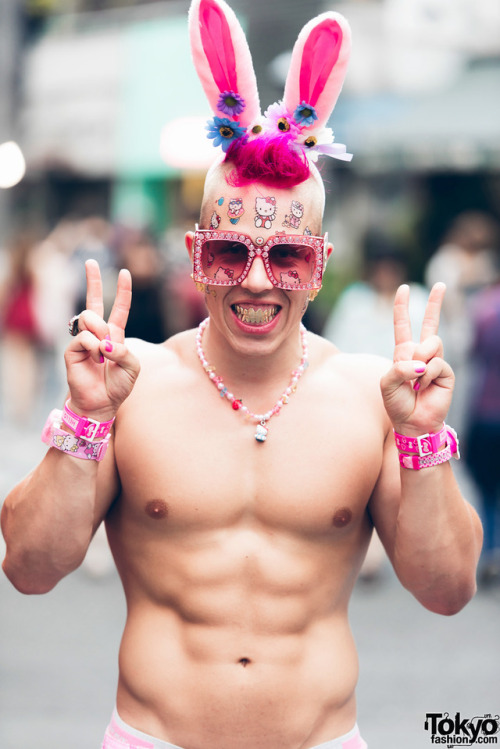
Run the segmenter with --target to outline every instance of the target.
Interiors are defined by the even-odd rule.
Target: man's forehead
[[[219,175],[217,179],[215,175],[206,186],[204,194],[204,201],[213,202],[235,200],[241,200],[248,204],[265,201],[270,204],[274,203],[277,206],[288,207],[293,203],[299,203],[305,212],[317,212],[319,207],[321,216],[323,208],[323,200],[320,188],[312,179],[291,188],[277,188],[257,182],[247,184],[240,186],[235,186],[227,182],[223,175]]]

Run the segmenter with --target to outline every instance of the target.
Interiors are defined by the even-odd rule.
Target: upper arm
[[[397,452],[393,437],[392,428],[388,428],[385,437],[381,470],[368,504],[368,509],[374,525],[388,555],[392,562],[395,541],[397,521],[401,499],[401,487],[400,470]]]
[[[99,526],[106,516],[112,504],[120,492],[120,481],[115,459],[114,443],[115,437],[115,427],[112,432],[112,435],[104,458],[99,465],[97,476],[96,494],[93,527],[93,534],[96,532]]]

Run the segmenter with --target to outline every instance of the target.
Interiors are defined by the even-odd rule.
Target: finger
[[[408,285],[404,284],[398,288],[395,296],[394,305],[394,338],[396,346],[412,341],[412,336],[409,312],[408,310],[410,290]]]
[[[75,337],[67,347],[65,354],[66,363],[68,364],[71,358],[75,360],[71,355],[78,354],[83,354],[83,356],[77,358],[85,359],[89,355],[97,363],[101,364],[104,362],[104,358],[100,350],[100,340],[88,330],[84,330]]]
[[[383,390],[388,392],[397,390],[402,384],[422,377],[427,368],[426,362],[416,360],[397,361],[382,378],[381,383]]]
[[[439,326],[440,314],[443,301],[446,290],[445,283],[439,282],[432,287],[426,307],[421,332],[420,340],[421,342],[432,336],[437,334]]]
[[[86,303],[86,308],[93,311],[102,318],[104,314],[103,293],[100,269],[96,260],[88,260],[85,264],[87,286]]]
[[[100,351],[107,360],[115,363],[128,372],[134,382],[140,372],[140,363],[136,356],[129,350],[125,344],[119,342],[108,340],[100,341]]]
[[[454,374],[452,368],[446,361],[437,356],[427,363],[425,373],[419,378],[419,392],[422,392],[432,384],[449,389],[453,389],[454,379]]]
[[[109,332],[108,324],[95,312],[91,310],[85,310],[78,316],[78,328],[80,332],[89,331],[100,340],[104,339]]]
[[[132,296],[132,281],[130,271],[123,269],[119,273],[117,285],[117,292],[109,318],[108,322],[112,330],[112,339],[123,343],[125,335],[125,329],[127,322],[131,304]]]
[[[423,341],[415,346],[413,358],[427,362],[436,357],[443,357],[443,344],[441,338],[436,335],[431,335]]]

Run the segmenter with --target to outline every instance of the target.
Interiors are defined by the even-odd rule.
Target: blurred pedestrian
[[[165,264],[154,239],[147,231],[126,230],[122,234],[118,252],[120,266],[128,269],[132,275],[133,298],[127,324],[127,336],[134,338],[140,338],[151,343],[163,343],[170,333],[167,317],[167,306],[166,299],[167,293],[165,269]]]
[[[472,353],[474,378],[469,405],[468,424],[465,443],[466,448],[465,453],[467,464],[479,490],[479,503],[484,529],[484,541],[480,580],[485,584],[500,583],[500,464],[498,457],[500,450],[500,273],[495,284],[490,288],[480,293],[475,301],[472,317],[473,339]]]
[[[71,253],[72,275],[79,280],[74,301],[74,313],[78,312],[85,303],[86,287],[81,280],[84,276],[85,262],[89,259],[94,259],[100,264],[102,276],[105,311],[109,313],[114,297],[114,289],[116,288],[117,272],[116,268],[115,229],[107,219],[98,215],[91,215],[77,222],[75,235]]]
[[[348,353],[367,353],[392,358],[394,346],[393,308],[395,294],[399,286],[409,281],[408,259],[405,252],[392,237],[377,230],[369,230],[364,238],[363,251],[362,279],[348,286],[341,294],[325,323],[323,335],[341,350]],[[411,282],[409,312],[412,329],[416,331],[421,325],[427,301],[427,291],[422,285]]]
[[[427,285],[432,286],[438,279],[446,284],[447,290],[441,314],[441,327],[443,341],[456,377],[455,393],[449,418],[460,432],[464,427],[466,406],[470,384],[469,352],[473,341],[473,333],[471,309],[474,298],[477,293],[492,283],[496,273],[495,254],[499,239],[498,225],[490,215],[476,211],[468,211],[460,214],[454,219],[447,230],[442,243],[428,264],[425,276]]]
[[[25,425],[32,416],[36,397],[38,376],[37,367],[37,352],[41,339],[35,305],[34,256],[37,245],[36,238],[27,232],[19,232],[12,240],[7,248],[8,260],[6,277],[0,291],[0,327],[2,339],[2,378],[2,402],[6,421]]]
[[[67,326],[62,322],[65,318],[69,319],[74,313],[78,284],[76,269],[71,263],[72,254],[79,240],[80,232],[79,222],[68,217],[63,217],[50,231],[37,248],[36,263],[34,269],[35,292],[34,299],[37,317],[43,344],[49,378],[48,385],[52,396],[62,397],[66,391],[65,373],[63,355],[67,337]]]

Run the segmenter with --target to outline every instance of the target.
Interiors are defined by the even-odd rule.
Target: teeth
[[[271,321],[276,315],[278,311],[278,307],[274,306],[264,308],[244,307],[240,305],[235,305],[235,310],[238,317],[241,321],[250,324],[265,324]]]

